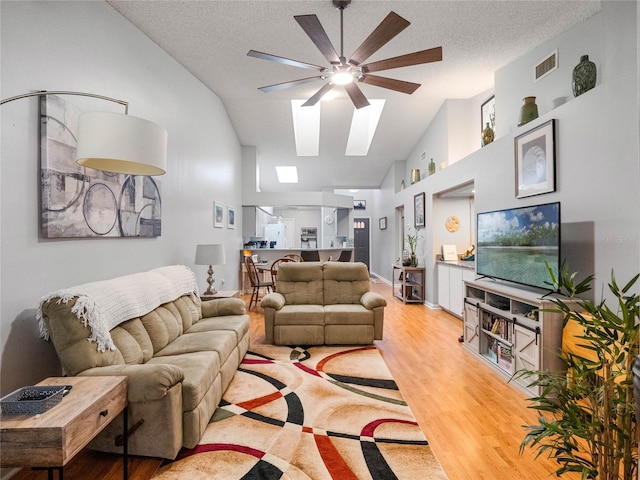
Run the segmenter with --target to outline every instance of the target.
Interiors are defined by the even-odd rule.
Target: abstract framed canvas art
[[[41,198],[41,237],[48,238],[123,237],[156,237],[161,235],[161,202],[160,185],[153,177],[118,174],[95,170],[78,165],[75,160],[77,141],[78,118],[82,112],[77,106],[56,95],[41,97],[40,106],[41,132],[41,161],[40,176]]]

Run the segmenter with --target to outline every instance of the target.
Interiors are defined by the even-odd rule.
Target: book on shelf
[[[502,345],[500,345],[498,349],[497,356],[497,362],[499,366],[505,370],[510,371],[512,366],[512,348]]]

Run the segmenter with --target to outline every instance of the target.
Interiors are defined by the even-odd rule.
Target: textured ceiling
[[[167,1],[109,0],[110,4],[222,99],[242,145],[256,146],[258,154],[262,191],[317,191],[328,188],[378,188],[392,161],[405,159],[421,137],[440,106],[448,98],[469,98],[493,87],[494,71],[599,11],[601,1],[530,1],[354,0],[344,13],[344,53],[347,58],[391,10],[410,21],[411,25],[372,56],[369,62],[439,46],[443,48],[443,62],[384,71],[380,75],[423,84],[412,96],[368,85],[358,84],[368,98],[386,98],[387,102],[368,155],[364,157],[348,157],[344,155],[353,107],[341,88],[335,88],[340,94],[335,100],[322,102],[320,153],[319,157],[296,157],[289,99],[307,99],[323,85],[322,80],[264,94],[258,87],[315,75],[312,71],[248,57],[247,52],[252,49],[319,65],[328,65],[325,59],[294,19],[293,15],[316,14],[336,49],[340,53],[340,15],[329,0],[297,0]],[[299,185],[279,185],[273,169],[274,165],[298,165]]]

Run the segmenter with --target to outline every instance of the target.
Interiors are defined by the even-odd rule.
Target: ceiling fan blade
[[[359,109],[370,105],[368,101],[356,83],[345,84],[344,86],[347,93],[351,99],[356,109]]]
[[[393,38],[410,25],[410,22],[400,16],[392,11],[387,16],[365,40],[356,50],[348,61],[350,65],[358,66]]]
[[[434,48],[382,60],[361,66],[364,73],[380,71],[396,68],[441,61],[442,59],[442,47],[438,47]]]
[[[311,97],[304,103],[301,105],[304,107],[309,106],[313,106],[328,92],[333,88],[334,84],[330,82],[326,84]]]
[[[339,65],[341,62],[339,57],[329,38],[326,33],[315,13],[310,15],[302,15],[294,16],[295,19],[307,34],[320,51],[332,65]]]
[[[323,72],[328,68],[320,66],[286,58],[253,50],[251,50],[246,54],[249,56],[266,60],[274,61],[279,63],[297,67],[305,68],[309,69],[316,70]]]
[[[297,85],[320,79],[324,79],[324,76],[313,76],[315,77],[310,77],[291,81],[272,85],[267,86],[259,87],[259,90],[266,93],[277,90],[288,88]]]
[[[359,81],[368,84],[388,89],[408,94],[411,94],[421,86],[421,84],[383,77],[372,75],[363,75]]]

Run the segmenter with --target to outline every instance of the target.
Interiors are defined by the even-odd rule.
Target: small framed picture
[[[366,200],[354,200],[354,206],[353,208],[358,210],[362,210],[366,209]]]
[[[387,227],[387,217],[381,217],[379,220],[379,229],[382,230],[386,229]]]
[[[224,206],[223,204],[216,201],[214,201],[214,227],[217,228],[223,228],[224,226]]]
[[[480,131],[481,133],[486,127],[489,123],[489,127],[494,131],[494,137],[496,132],[495,123],[495,96],[491,96],[489,99],[484,102],[481,106],[481,119]]]
[[[227,206],[227,228],[232,229],[236,228],[235,227],[235,208],[231,206]]]
[[[553,119],[519,136],[514,139],[515,155],[515,192],[517,199],[555,191],[555,128],[556,120]]]
[[[425,192],[414,195],[414,221],[415,227],[425,227]]]

